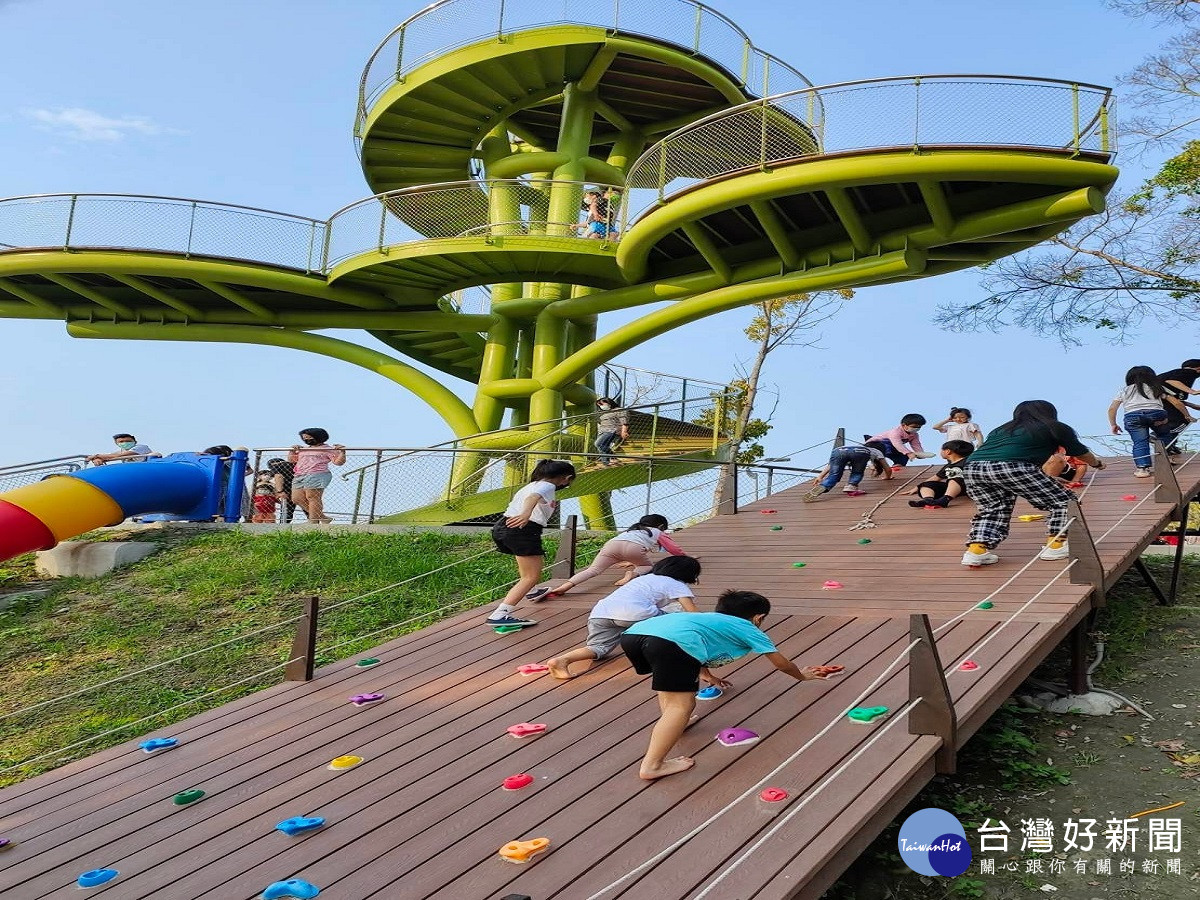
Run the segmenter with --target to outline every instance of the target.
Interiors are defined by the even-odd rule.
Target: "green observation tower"
[[[320,353],[368,368],[406,388],[437,410],[459,441],[444,520],[496,508],[496,502],[469,503],[480,459],[521,447],[568,454],[589,449],[579,414],[592,411],[597,368],[654,336],[722,311],[797,292],[884,284],[972,267],[1024,249],[1099,211],[1115,178],[1107,87],[1017,76],[924,75],[815,86],[792,66],[760,50],[724,15],[692,0],[622,0],[601,4],[484,0],[440,0],[398,26],[369,58],[359,89],[354,134],[370,195],[321,220],[199,200],[102,194],[41,195],[0,200],[0,316],[64,321],[72,337],[266,344]],[[602,493],[583,476],[575,486],[590,519],[606,518]],[[365,330],[395,351],[395,356],[314,331]],[[657,448],[663,455],[720,457],[716,439]],[[645,313],[609,331],[599,321],[605,312],[637,309]]]

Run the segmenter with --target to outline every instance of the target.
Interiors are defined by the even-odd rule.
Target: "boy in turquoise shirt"
[[[639,769],[641,779],[652,780],[685,771],[695,765],[692,757],[665,758],[687,727],[694,708],[700,680],[719,687],[729,687],[729,683],[711,673],[709,668],[728,664],[750,653],[764,654],[775,668],[800,681],[821,680],[843,668],[839,666],[812,666],[801,669],[784,656],[760,628],[770,610],[770,600],[755,592],[728,590],[719,597],[714,613],[676,613],[634,623],[621,638],[621,646],[638,674],[652,674],[652,686],[659,698],[660,716],[651,733],[650,744]]]

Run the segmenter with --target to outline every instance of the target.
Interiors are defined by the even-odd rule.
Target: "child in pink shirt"
[[[877,449],[896,466],[906,466],[910,459],[928,459],[934,455],[925,451],[918,436],[919,429],[928,422],[923,415],[913,413],[903,416],[899,426],[871,437],[866,437],[865,446]]]

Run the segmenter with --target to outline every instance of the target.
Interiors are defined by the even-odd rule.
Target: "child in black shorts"
[[[975,448],[969,442],[961,440],[952,440],[943,444],[939,455],[947,462],[936,474],[932,480],[922,482],[914,489],[907,493],[916,493],[920,499],[909,501],[909,505],[917,508],[926,506],[945,507],[955,498],[965,494],[965,485],[962,475],[962,466]]]
[[[685,771],[694,765],[694,759],[685,756],[666,758],[685,730],[694,709],[700,680],[725,689],[729,683],[711,673],[708,668],[725,665],[752,652],[764,654],[774,667],[800,681],[819,680],[842,669],[838,666],[812,666],[801,669],[780,652],[760,628],[770,610],[770,600],[755,592],[730,590],[720,595],[714,613],[681,612],[652,618],[633,624],[621,638],[621,646],[638,674],[652,674],[652,688],[657,692],[661,716],[652,729],[649,745],[638,772],[641,779],[652,780]]]

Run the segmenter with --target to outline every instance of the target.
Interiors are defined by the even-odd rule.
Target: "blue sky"
[[[53,192],[118,192],[177,196],[249,205],[321,218],[367,193],[350,136],[358,79],[373,48],[419,4],[361,0],[351,6],[313,0],[184,3],[61,0],[0,0],[0,32],[8,37],[0,62],[0,197]],[[160,451],[196,449],[215,443],[254,446],[290,445],[298,428],[320,425],[347,446],[421,446],[450,437],[438,417],[391,383],[346,364],[293,351],[256,347],[75,340],[56,322],[0,320],[0,389],[10,433],[0,464],[109,448],[109,434],[129,430]],[[1049,398],[1082,434],[1106,431],[1105,409],[1131,364],[1169,368],[1198,352],[1195,328],[1150,332],[1121,347],[1098,340],[1071,350],[1021,332],[955,336],[930,324],[937,304],[980,297],[978,271],[864,291],[823,331],[820,347],[782,350],[768,363],[765,388],[782,392],[767,455],[783,454],[825,438],[841,424],[852,434],[889,427],[910,410],[938,419],[950,405],[970,406],[985,429],[1006,419],[1016,401]],[[1101,0],[1009,0],[999,3],[910,0],[906,3],[802,4],[781,20],[776,2],[716,0],[715,7],[734,18],[760,47],[792,63],[817,84],[880,76],[937,73],[1024,74],[1110,84],[1168,38],[1170,31],[1108,11]],[[721,379],[733,377],[748,311],[734,311],[694,324],[627,353],[619,361],[689,376]],[[1137,160],[1124,158],[1124,187],[1145,175]],[[605,318],[602,331],[624,320]]]

